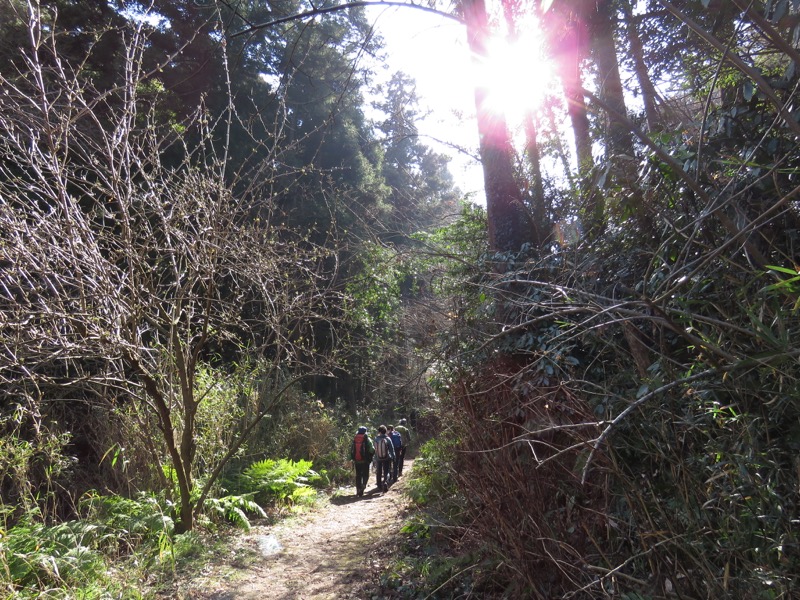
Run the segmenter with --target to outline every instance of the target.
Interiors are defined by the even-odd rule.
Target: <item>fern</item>
[[[207,513],[218,518],[229,522],[248,531],[250,528],[250,522],[246,513],[252,513],[264,519],[267,515],[258,503],[254,501],[255,491],[247,494],[226,496],[221,498],[207,498],[204,504],[204,508]]]
[[[255,498],[262,503],[269,503],[290,504],[315,495],[314,490],[309,486],[322,478],[312,468],[312,462],[304,460],[294,461],[287,459],[274,460],[266,459],[252,464],[244,470],[238,479],[238,487],[245,493],[253,493]]]
[[[81,500],[80,507],[86,518],[49,525],[42,523],[39,511],[29,511],[17,524],[5,531],[0,530],[0,589],[28,590],[35,595],[37,590],[60,589],[65,591],[65,597],[82,597],[85,586],[101,586],[106,576],[106,554],[117,554],[123,549],[130,551],[142,545],[158,550],[160,558],[171,553],[173,523],[171,518],[164,514],[164,508],[154,497],[143,495],[136,499],[128,499],[115,496],[101,496],[95,492],[90,492]]]

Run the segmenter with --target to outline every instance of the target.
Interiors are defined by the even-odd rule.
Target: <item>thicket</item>
[[[408,558],[384,584],[412,596],[421,588],[442,598],[481,594],[487,597],[594,598],[599,594],[625,598],[793,598],[798,592],[797,490],[800,485],[797,338],[798,273],[790,257],[800,215],[794,205],[782,213],[783,225],[749,231],[773,264],[758,269],[739,248],[728,250],[722,230],[707,223],[695,245],[669,227],[647,249],[621,227],[595,243],[564,247],[549,255],[487,256],[495,267],[500,259],[510,268],[474,278],[460,304],[462,311],[444,336],[449,358],[436,366],[439,405],[437,438],[420,453],[410,493],[427,515],[406,527]],[[502,313],[505,332],[490,328],[488,317]]]
[[[226,524],[249,530],[253,518],[274,518],[278,512],[314,502],[319,488],[328,483],[324,476],[311,469],[311,461],[280,460],[261,460],[251,464],[229,483],[230,488],[204,501],[199,531],[177,533],[175,526],[175,504],[169,499],[178,491],[142,492],[131,498],[88,491],[77,502],[75,518],[56,522],[45,518],[35,508],[14,516],[12,508],[4,505],[4,525],[0,545],[0,584],[4,592],[15,598],[133,598],[146,597],[154,590],[169,590],[178,569],[194,560],[193,569],[212,553],[223,536],[211,537],[208,532],[223,532]]]
[[[431,515],[409,526],[409,544],[421,536],[448,542],[453,559],[437,564],[435,578],[420,585],[433,597],[620,598],[795,598],[799,592],[798,491],[800,487],[798,381],[798,296],[797,239],[799,229],[797,127],[795,115],[798,53],[777,23],[790,7],[784,2],[769,8],[741,2],[724,14],[709,14],[701,4],[657,2],[670,7],[666,15],[654,11],[640,22],[695,34],[673,57],[687,77],[683,92],[664,105],[660,123],[646,132],[622,115],[607,115],[636,135],[636,176],[630,180],[609,164],[601,164],[593,193],[602,196],[602,223],[548,245],[469,260],[470,253],[442,247],[455,278],[445,280],[452,297],[451,325],[440,332],[444,356],[431,372],[441,406],[439,445],[428,447],[417,465],[423,470],[414,495]],[[586,190],[557,196],[563,231],[585,222]],[[431,573],[432,560],[418,556],[416,569]],[[693,53],[682,63],[680,52]]]

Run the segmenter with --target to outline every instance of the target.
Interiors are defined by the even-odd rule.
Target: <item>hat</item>
[[[401,420],[400,418],[399,424],[401,425],[405,425],[406,421],[405,417],[404,419],[403,417]]]
[[[360,426],[358,429],[357,433],[359,434],[363,434],[367,432],[367,428],[363,426]]]

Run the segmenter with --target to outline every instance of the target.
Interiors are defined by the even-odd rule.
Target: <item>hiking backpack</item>
[[[357,462],[362,462],[367,460],[366,434],[356,434],[354,441],[354,460]]]
[[[379,459],[385,459],[389,457],[389,453],[387,445],[389,441],[387,437],[378,437],[375,444],[376,454]]]
[[[397,450],[401,448],[403,444],[402,435],[397,431],[392,431],[391,436],[391,440],[395,450]]]

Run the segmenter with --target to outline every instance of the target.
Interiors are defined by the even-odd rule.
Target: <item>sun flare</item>
[[[487,49],[487,57],[478,63],[478,83],[487,90],[487,106],[491,111],[504,114],[509,122],[520,123],[528,111],[534,110],[539,107],[556,84],[555,69],[543,46],[541,37],[536,30],[527,35],[521,35],[513,41],[503,37],[495,37],[490,40]]]

